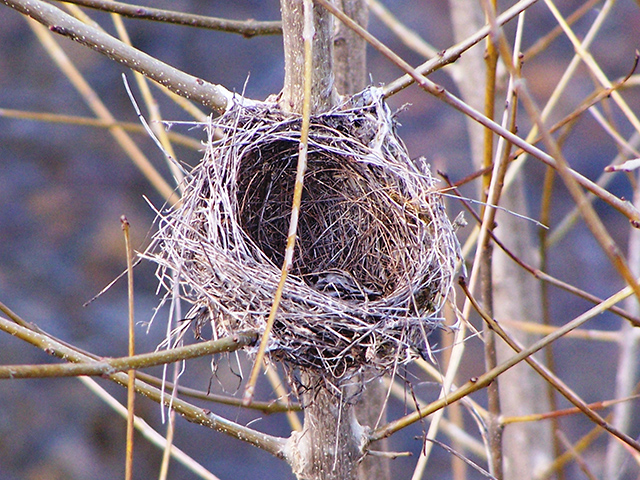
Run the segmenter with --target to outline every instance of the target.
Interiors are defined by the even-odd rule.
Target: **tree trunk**
[[[364,447],[366,443],[365,429],[360,426],[355,416],[354,395],[358,389],[357,385],[339,388],[328,388],[322,373],[315,371],[302,373],[303,391],[301,395],[304,408],[304,423],[302,432],[294,432],[288,441],[287,458],[294,472],[299,480],[358,480],[358,465],[364,454]]]
[[[352,384],[349,388],[331,386],[325,378],[325,372],[315,370],[302,372],[299,391],[304,409],[303,431],[293,433],[289,440],[285,455],[299,480],[358,480],[358,466],[363,456],[366,439],[364,430],[357,421],[354,408],[355,397],[347,390],[360,389]],[[304,0],[281,0],[285,62],[285,82],[280,104],[285,111],[301,114],[304,95]],[[338,96],[334,83],[333,47],[334,31],[332,16],[322,6],[313,5],[313,32],[311,114],[318,114],[328,110],[338,102]],[[356,85],[355,76],[348,74],[339,76],[344,85]],[[345,66],[350,62],[343,57],[346,51],[341,47],[340,63]]]
[[[280,105],[286,111],[297,113],[302,113],[302,107],[304,92],[304,15],[303,0],[281,0],[281,7],[285,64],[285,78]],[[336,104],[338,97],[334,87],[333,64],[333,17],[324,8],[318,5],[313,5],[313,24],[314,28],[312,61],[313,65],[312,71],[311,114],[317,114],[326,111]]]
[[[366,41],[340,22],[335,22],[333,42],[333,54],[335,81],[337,92],[343,95],[352,95],[364,89],[367,83],[366,58]],[[347,15],[366,29],[368,22],[368,7],[365,0],[336,0],[336,5]]]

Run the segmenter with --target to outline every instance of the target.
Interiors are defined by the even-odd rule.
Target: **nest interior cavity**
[[[428,349],[427,336],[439,323],[438,315],[450,290],[458,253],[458,244],[427,164],[410,160],[403,143],[395,136],[393,119],[378,89],[368,89],[334,110],[312,118],[309,140],[308,157],[293,266],[288,276],[268,347],[270,356],[298,367],[327,369],[336,378],[368,364],[383,369]],[[235,105],[208,127],[209,139],[203,161],[190,172],[180,208],[162,214],[153,258],[159,264],[158,275],[168,292],[177,292],[194,305],[189,316],[197,322],[211,321],[217,336],[247,330],[263,331],[280,277],[291,213],[300,138],[301,117],[283,113],[275,104],[259,104],[252,106]],[[222,132],[222,140],[213,140],[213,131]]]

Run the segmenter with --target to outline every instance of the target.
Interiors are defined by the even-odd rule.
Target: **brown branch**
[[[559,378],[530,355],[536,352],[532,352],[523,358],[528,364],[560,393],[588,417],[592,421],[631,447],[635,450],[640,452],[640,443],[623,432],[614,427],[598,414]],[[489,315],[478,303],[466,287],[465,282],[459,282],[466,296],[472,303],[474,308],[489,326],[495,332],[519,355],[526,351],[530,351],[533,347],[530,347],[525,350],[502,329],[498,322]],[[546,337],[543,340],[553,336],[553,334]],[[560,334],[555,336],[560,339]],[[566,325],[576,322],[575,320]]]
[[[23,327],[29,331],[32,338],[42,343],[37,346],[45,351],[49,346],[48,339],[53,340],[56,344],[63,345],[97,362],[105,360],[95,355],[81,350],[54,337],[43,331],[35,325],[25,321],[0,302],[0,312],[4,313],[15,324]],[[236,398],[204,392],[185,387],[177,386],[178,394],[202,400],[206,400],[225,405],[242,406],[242,401]],[[261,402],[255,401],[248,408],[261,411],[267,414],[301,410],[299,404],[285,404],[281,402]],[[145,383],[160,388],[164,388],[164,392],[173,392],[174,388],[173,384],[142,372],[137,372],[136,377]],[[107,359],[107,361],[114,360],[124,362],[117,370],[126,370],[130,364],[126,357],[114,359]],[[208,341],[200,344],[207,355],[215,353],[215,349],[209,350]],[[141,357],[139,356],[134,359],[134,363]],[[182,350],[188,354],[191,350]],[[170,360],[170,357],[165,357],[165,360]],[[133,368],[141,368],[139,365]],[[182,356],[179,360],[187,357]],[[54,365],[60,368],[61,365]],[[35,344],[31,340],[29,343]]]
[[[208,427],[253,445],[279,458],[283,458],[284,454],[285,439],[262,433],[228,420],[213,413],[208,410],[197,407],[181,399],[173,397],[159,389],[151,386],[137,379],[135,384],[136,392],[149,398],[174,410],[188,421]],[[47,335],[21,325],[30,325],[1,303],[0,310],[10,318],[15,318],[19,322],[12,322],[0,317],[0,326],[9,333],[14,332],[22,339],[37,346],[50,354],[68,361],[87,365],[96,363],[95,355],[81,352]],[[128,381],[128,375],[123,372],[109,374],[109,379],[125,387]],[[132,365],[125,365],[122,369],[128,369]]]
[[[474,392],[484,388],[500,375],[511,368],[552,343],[569,332],[579,327],[587,321],[603,312],[612,305],[632,295],[634,291],[629,287],[627,287],[595,306],[551,333],[492,369],[477,377],[473,377],[453,392],[412,413],[378,428],[369,435],[369,441],[374,442],[387,437],[413,423],[465,397]],[[635,448],[640,449],[640,443],[617,431],[616,436]],[[460,277],[459,284],[468,292],[464,279]],[[608,430],[612,427],[605,422]]]
[[[220,85],[215,85],[181,71],[153,57],[122,42],[94,27],[85,24],[64,12],[58,8],[40,0],[1,0],[4,4],[30,17],[49,28],[53,32],[67,37],[98,52],[123,65],[139,72],[179,95],[197,102],[207,107],[220,112],[225,110],[234,97],[232,93]]]
[[[489,26],[485,25],[473,35],[453,46],[440,52],[438,56],[415,68],[416,71],[425,76],[449,64],[454,62],[467,50],[482,41],[490,32]],[[539,0],[521,0],[497,17],[496,22],[501,26],[509,21]],[[408,73],[398,79],[390,83],[384,87],[384,96],[387,97],[395,94],[414,83],[416,79]]]
[[[296,402],[291,402],[283,401],[281,396],[279,400],[265,401],[258,401],[254,400],[249,406],[243,405],[242,399],[227,395],[216,394],[175,384],[142,372],[137,372],[137,378],[148,384],[163,389],[170,394],[175,390],[179,396],[202,400],[224,405],[247,408],[248,409],[259,411],[265,414],[270,414],[290,412],[298,412],[302,410],[301,405]]]
[[[492,315],[494,311],[494,285],[493,246],[488,232],[492,230],[495,221],[496,209],[485,205],[476,255],[477,266],[480,270],[480,290],[483,304]],[[487,436],[490,472],[497,478],[503,478],[503,428],[499,420],[502,410],[500,395],[500,379],[497,379],[487,386],[487,401],[489,415],[487,419]],[[499,57],[493,36],[487,36],[485,59],[485,88],[484,113],[490,120],[495,118],[497,66]],[[498,164],[493,165],[493,170],[482,177],[482,197],[491,206],[499,203],[508,163],[510,146],[505,148]],[[498,360],[496,336],[486,324],[483,330],[485,369],[490,370],[496,367]],[[484,133],[482,166],[486,168],[492,165],[494,150],[494,134],[490,129],[484,129]],[[515,115],[513,109],[517,103],[515,98],[508,98],[509,103],[513,104],[511,108],[511,120]],[[489,9],[489,4],[495,9],[495,0],[486,3],[485,8]]]
[[[220,339],[162,351],[116,358],[92,359],[78,363],[31,365],[6,365],[0,366],[0,379],[38,378],[51,377],[64,377],[85,375],[92,376],[102,376],[133,369],[145,368],[213,354],[237,350],[256,341],[257,337],[256,333],[246,333]],[[55,348],[58,342],[45,334],[39,333],[0,317],[0,329],[47,351]],[[68,358],[73,362],[74,358]]]
[[[376,38],[338,10],[327,0],[315,0],[362,37],[371,45],[393,63],[405,72],[424,90],[450,106],[473,119],[544,163],[558,170],[562,170],[579,185],[596,195],[628,218],[633,227],[640,228],[640,212],[628,202],[622,200],[596,184],[579,173],[563,164],[558,160],[509,131],[464,102],[441,86],[428,79]],[[384,91],[388,94],[388,88]]]
[[[199,15],[124,3],[115,1],[93,0],[65,0],[66,2],[102,11],[116,13],[124,17],[145,20],[202,28],[240,34],[247,38],[259,35],[278,35],[282,33],[281,21],[257,21],[253,19],[242,21]]]
[[[527,271],[537,279],[557,287],[590,302],[594,304],[599,304],[603,302],[603,299],[559,279],[538,268],[529,265],[512,252],[491,230],[487,230],[492,239],[504,253],[522,268]],[[473,209],[456,188],[462,181],[453,184],[447,175],[440,172],[440,174],[443,178],[452,188],[452,190],[468,212],[469,212],[479,225],[481,221],[479,216]],[[626,319],[635,327],[640,327],[640,318],[631,314],[618,306],[613,305],[608,308],[609,311]],[[483,170],[473,173],[477,178]]]

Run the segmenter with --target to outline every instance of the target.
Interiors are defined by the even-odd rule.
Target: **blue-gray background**
[[[126,285],[122,281],[88,307],[81,306],[122,271],[126,261],[119,217],[126,214],[132,226],[135,247],[144,248],[153,229],[153,213],[142,195],[158,206],[163,201],[104,130],[0,118],[0,300],[26,319],[58,337],[97,354],[115,356],[126,354]],[[123,475],[125,423],[75,379],[0,381],[0,479],[118,479]],[[247,96],[262,99],[282,88],[283,68],[281,38],[274,37],[247,39],[234,35],[125,19],[135,46],[190,73],[240,92],[245,84]],[[44,51],[22,16],[4,6],[0,6],[0,108],[92,116],[91,112]],[[463,116],[413,87],[389,100],[394,108],[412,103],[400,116],[400,131],[413,157],[423,155],[456,180],[472,172]],[[175,443],[224,480],[235,478],[293,479],[286,464],[257,449],[179,419]],[[550,272],[603,297],[622,286],[591,236],[579,226],[552,252]],[[612,397],[616,348],[575,341],[558,350],[560,372],[589,401]],[[631,69],[640,26],[640,6],[632,1],[620,1],[591,49],[610,79],[623,76]],[[125,70],[101,56],[66,39],[57,39],[118,119],[137,121],[119,75]],[[453,43],[446,1],[393,1],[392,11],[440,50]],[[580,135],[570,137],[563,151],[573,167],[594,179],[617,153],[613,144],[587,116]],[[278,20],[277,1],[208,2],[180,0],[155,2],[154,6],[236,19]],[[547,99],[573,52],[567,39],[560,39],[524,69],[531,89],[539,99]],[[136,269],[136,319],[147,323],[157,302],[152,266],[142,265]],[[0,335],[0,363],[8,364],[50,361],[47,355],[7,335]],[[283,417],[256,417],[233,408],[207,407],[241,423],[260,418],[253,426],[274,435],[289,434]],[[139,438],[136,445],[136,479],[156,476],[161,453]],[[529,10],[525,48],[556,25],[541,4]],[[586,303],[553,291],[552,313],[559,324],[585,310]],[[212,376],[208,359],[190,363],[183,382],[206,391]],[[393,81],[401,72],[373,52],[368,63],[373,83]],[[526,170],[531,211],[536,215],[544,169],[532,160]],[[404,47],[373,17],[369,29],[414,65],[424,60]],[[142,325],[138,329],[138,351],[151,351],[163,336],[165,316],[162,312],[147,336]],[[627,222],[608,207],[597,206],[622,249],[626,249]],[[563,102],[565,114],[592,91],[592,84],[583,72]],[[392,440],[392,449],[420,452],[421,425]],[[167,174],[162,155],[145,135],[133,135],[155,165]],[[212,389],[236,390],[235,379],[223,360]],[[138,411],[162,432],[159,406],[139,399]],[[572,205],[564,189],[557,187],[553,220],[557,221]],[[191,119],[159,95],[164,118],[185,121]],[[438,451],[432,478],[448,478],[449,457]],[[398,478],[409,478],[414,459],[402,458],[392,464]],[[619,319],[605,314],[591,327],[618,329]],[[591,424],[576,418],[566,421],[576,436],[587,431]],[[609,187],[618,195],[629,197],[632,189],[622,178]],[[198,161],[199,152],[178,148],[178,158],[193,165]],[[173,463],[172,479],[195,478],[186,469]],[[107,15],[88,12],[112,33],[114,29]],[[583,34],[597,12],[593,10],[575,29]],[[438,394],[434,386],[419,383],[415,387],[427,396]],[[448,76],[438,72],[433,79],[456,91]],[[564,13],[572,12],[581,2],[568,0],[560,4]],[[102,380],[101,384],[123,401],[123,390]],[[176,130],[200,139],[203,132],[175,126]],[[392,403],[392,412],[399,415],[405,407]],[[638,112],[638,94],[628,96]],[[630,128],[621,121],[621,131],[628,136]],[[466,371],[478,373],[478,366],[469,365]],[[452,216],[461,208],[451,202]],[[475,195],[474,186],[464,192]]]

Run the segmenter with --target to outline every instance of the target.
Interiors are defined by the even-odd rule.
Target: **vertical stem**
[[[356,421],[353,394],[338,386],[331,386],[327,380],[325,372],[313,370],[302,373],[304,416],[302,432],[293,432],[288,443],[287,458],[297,478],[308,480],[356,480],[358,476],[358,465],[363,455],[364,443],[363,429]],[[309,40],[309,28],[305,29],[305,0],[281,0],[285,62],[285,82],[280,104],[285,111],[303,114],[303,126],[300,145],[306,147],[305,122],[308,130],[309,116],[324,112],[337,103],[338,97],[334,87],[333,66],[333,29],[332,16],[322,7],[314,4],[312,8],[312,31],[311,62],[305,60],[305,39]],[[298,162],[298,171],[291,223],[295,223],[300,205],[306,151],[300,150]],[[295,234],[290,231],[283,275],[286,279],[286,261],[293,253],[293,248],[289,249],[289,240],[295,241]]]
[[[551,201],[555,176],[555,172],[551,167],[547,167],[545,174],[543,193],[541,204],[540,222],[545,225],[550,225]],[[543,325],[551,325],[551,319],[549,293],[549,286],[547,282],[540,282],[541,305],[542,321]],[[540,270],[547,272],[547,239],[548,241],[547,229],[540,229],[539,236]],[[558,409],[556,397],[556,393],[550,384],[545,384],[545,389],[550,411],[554,411]],[[556,371],[553,349],[549,347],[544,350],[546,366],[552,371]],[[557,435],[552,435],[553,458],[558,458],[563,452],[561,443]],[[554,417],[550,420],[551,424],[551,428],[554,433],[560,430],[560,424],[559,419]],[[565,472],[561,465],[557,471],[557,476],[558,480],[565,480]]]
[[[324,378],[316,371],[303,373],[301,380],[304,390],[302,397],[304,409],[304,423],[302,432],[293,432],[288,445],[288,459],[299,480],[358,480],[358,464],[363,455],[364,431],[359,425],[355,417],[354,399],[353,395],[358,386],[328,388]]]
[[[121,218],[121,223],[124,234],[127,265],[128,293],[128,329],[129,345],[128,350],[129,356],[135,355],[134,302],[133,271],[133,255],[130,238],[130,225],[124,214]],[[126,446],[125,480],[131,480],[133,476],[133,454],[134,432],[134,413],[135,391],[135,369],[128,370],[127,425]]]
[[[497,379],[487,387],[488,403],[490,417],[488,425],[488,437],[490,453],[490,471],[497,479],[502,479],[502,427],[499,422],[501,412],[498,381]],[[498,52],[494,44],[493,35],[488,35],[487,40],[485,82],[485,100],[484,115],[492,120],[495,116],[496,75],[498,56]],[[493,291],[492,258],[493,250],[490,235],[485,235],[485,241],[480,246],[482,252],[480,268],[481,296],[484,308],[493,316]],[[495,333],[485,323],[483,332],[485,365],[487,370],[493,369],[497,364],[497,357]],[[490,167],[493,161],[493,132],[488,129],[484,129],[484,144],[483,167]],[[488,192],[491,181],[491,174],[489,171],[483,178],[483,200],[487,200]],[[491,8],[496,9],[495,0],[491,0]],[[486,225],[487,229],[492,230],[492,225]]]
[[[283,36],[285,63],[285,73],[284,86],[280,103],[281,107],[286,111],[296,113],[302,113],[302,109],[304,94],[304,75],[303,4],[302,0],[281,0],[281,8],[283,27]],[[312,61],[313,65],[312,78],[311,107],[311,114],[317,114],[326,111],[337,102],[337,94],[334,87],[333,66],[333,44],[332,40],[333,26],[333,20],[331,14],[322,7],[314,4],[313,11],[313,23],[314,31]]]

